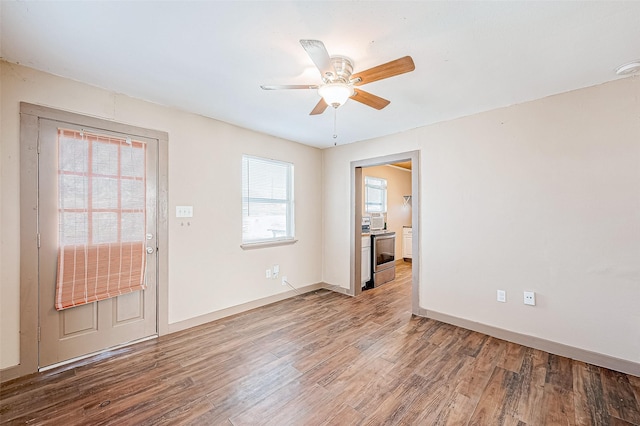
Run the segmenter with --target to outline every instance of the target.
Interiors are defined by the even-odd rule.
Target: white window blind
[[[59,310],[97,301],[146,288],[144,278],[146,256],[145,251],[145,236],[146,194],[145,167],[146,145],[142,142],[72,130],[58,129],[58,180],[59,248],[55,308]]]
[[[370,213],[378,212],[379,213],[386,213],[387,209],[387,183],[386,179],[366,176],[365,179],[365,212]]]
[[[293,164],[274,160],[243,155],[242,162],[242,243],[251,243],[293,239],[294,235]]]

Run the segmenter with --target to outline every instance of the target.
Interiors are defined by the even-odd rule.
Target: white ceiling
[[[0,0],[0,55],[6,60],[143,99],[211,117],[250,129],[318,147],[359,141],[618,79],[614,71],[618,65],[640,58],[640,2],[524,1],[429,2],[367,1],[315,2],[305,1],[198,1],[122,1],[114,2],[12,1]],[[351,100],[337,111],[338,138],[333,141],[333,112],[330,107],[322,116],[308,116],[320,97],[312,90],[262,91],[260,84],[319,84],[320,75],[300,44],[299,39],[321,39],[331,55],[345,55],[353,60],[355,73],[406,55],[412,56],[417,70],[361,87],[392,102],[381,112]]]

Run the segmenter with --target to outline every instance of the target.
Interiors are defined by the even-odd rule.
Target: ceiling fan
[[[349,99],[354,100],[381,111],[390,101],[355,87],[412,71],[416,68],[411,56],[406,56],[369,69],[364,71],[353,74],[353,64],[351,60],[342,56],[329,56],[324,44],[318,40],[300,40],[301,45],[306,51],[322,75],[322,83],[318,85],[262,85],[261,88],[265,90],[294,89],[317,89],[321,99],[309,115],[322,114],[329,105],[337,109]]]

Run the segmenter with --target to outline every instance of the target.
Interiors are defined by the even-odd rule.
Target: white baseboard
[[[343,294],[350,296],[353,296],[350,289],[342,287],[337,285],[333,285],[325,283],[323,283],[323,288],[324,288],[331,291]]]
[[[504,340],[569,358],[628,374],[640,377],[640,363],[622,359],[544,339],[507,330],[477,322],[429,310],[420,307],[417,315],[436,320],[495,337]]]
[[[169,324],[168,329],[168,333],[173,333],[197,326],[226,317],[244,312],[253,309],[293,297],[299,294],[307,293],[318,289],[325,288],[325,283],[318,283],[299,288],[297,293],[291,290],[264,298],[252,301],[206,314],[178,322]]]

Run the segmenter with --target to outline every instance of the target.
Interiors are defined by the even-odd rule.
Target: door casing
[[[412,205],[412,221],[413,233],[412,248],[414,261],[412,263],[412,313],[418,315],[420,310],[419,292],[420,278],[420,221],[420,151],[416,150],[379,157],[355,161],[350,163],[351,187],[351,215],[350,263],[351,267],[349,294],[355,296],[361,294],[361,260],[362,240],[361,236],[362,206],[362,168],[389,164],[407,161],[411,161],[412,167],[411,185]]]
[[[133,126],[47,107],[21,102],[20,107],[20,338],[20,363],[16,366],[3,369],[0,378],[2,382],[38,371],[38,252],[37,243],[38,233],[37,224],[38,206],[37,193],[38,171],[38,123],[41,118],[100,129],[109,132],[125,133],[158,140],[158,232],[157,236],[158,258],[157,276],[158,280],[158,335],[168,334],[168,147],[168,134],[165,132]]]

